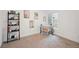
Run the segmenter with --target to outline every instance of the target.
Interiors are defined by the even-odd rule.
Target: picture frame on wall
[[[22,11],[24,12],[24,18],[30,18],[30,12],[31,11],[27,10]]]
[[[29,26],[30,28],[34,28],[34,21],[32,20],[29,21]]]
[[[34,19],[38,19],[38,12],[34,12]]]

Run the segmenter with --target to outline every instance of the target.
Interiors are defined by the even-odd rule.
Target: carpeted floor
[[[41,34],[38,34],[34,35],[22,38],[19,40],[13,41],[8,43],[4,43],[2,46],[2,48],[79,48],[79,43],[74,42],[60,37],[55,35],[45,35]]]

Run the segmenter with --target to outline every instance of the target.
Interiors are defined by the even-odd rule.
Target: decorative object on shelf
[[[12,26],[17,25],[19,25],[19,21],[17,20],[13,21],[15,20],[9,20],[9,26],[12,25]]]
[[[29,21],[29,26],[30,28],[34,28],[34,21],[32,20]]]
[[[13,36],[12,34],[11,38],[15,38],[14,34]]]
[[[24,18],[29,18],[30,16],[30,11],[28,10],[24,10]]]
[[[17,14],[16,16],[15,14],[14,19],[17,20],[18,18]]]
[[[20,39],[20,13],[12,10],[10,11],[8,11],[8,20],[7,33],[7,42],[12,41],[18,39]]]
[[[12,13],[10,16],[9,14],[9,19],[12,20],[14,19],[14,15]]]
[[[38,12],[34,12],[34,19],[38,19]]]

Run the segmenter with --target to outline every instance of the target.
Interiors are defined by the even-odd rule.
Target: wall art
[[[30,11],[28,10],[24,10],[24,18],[29,18],[30,16]]]
[[[34,21],[32,20],[29,21],[29,26],[30,28],[34,28]]]
[[[38,12],[34,12],[34,19],[38,19]]]

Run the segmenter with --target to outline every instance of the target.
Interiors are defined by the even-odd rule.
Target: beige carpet
[[[37,34],[35,35],[34,35],[22,38],[19,40],[13,41],[8,43],[4,43],[2,46],[2,48],[78,48],[79,47],[79,43],[74,42],[60,37],[55,35],[45,35],[41,34]]]

